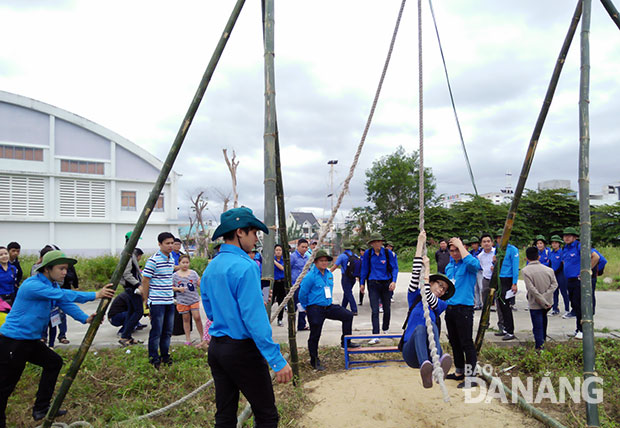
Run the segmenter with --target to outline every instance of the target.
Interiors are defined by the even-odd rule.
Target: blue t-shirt
[[[16,285],[17,271],[15,266],[8,262],[6,271],[1,265],[0,268],[0,295],[12,294],[14,292]]]
[[[274,264],[274,280],[282,280],[285,278],[285,274],[284,270],[279,268],[278,266]],[[280,257],[280,259],[276,259],[274,255],[274,261],[276,261],[281,265],[283,266],[284,262],[283,256]]]
[[[561,268],[562,264],[562,247],[557,250],[550,249],[549,255],[550,267],[556,272]]]
[[[574,279],[580,277],[580,250],[581,250],[579,241],[574,241],[573,243],[565,245],[562,251],[562,258],[564,270],[565,275],[567,279]]]

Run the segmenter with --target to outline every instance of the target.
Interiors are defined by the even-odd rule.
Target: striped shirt
[[[172,277],[174,270],[174,259],[171,255],[166,256],[160,251],[148,259],[142,272],[143,276],[150,279],[149,288],[148,303],[153,305],[174,304],[174,294],[172,288],[173,282]]]

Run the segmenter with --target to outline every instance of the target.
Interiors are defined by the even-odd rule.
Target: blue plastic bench
[[[387,353],[401,353],[396,346],[363,346],[363,345],[358,348],[348,348],[348,340],[363,340],[367,341],[374,338],[381,339],[391,339],[396,338],[400,339],[401,335],[380,334],[372,335],[349,335],[345,336],[344,346],[345,358],[345,369],[360,369],[372,367],[372,364],[381,363],[389,361],[393,361],[402,362],[402,359],[388,360],[384,359],[376,360],[358,360],[360,361],[351,360],[350,356],[354,354]],[[361,366],[361,364],[365,364],[365,366]],[[355,368],[351,366],[356,365]]]

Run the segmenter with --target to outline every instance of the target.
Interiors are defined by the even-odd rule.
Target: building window
[[[61,179],[59,182],[59,215],[65,217],[98,218],[106,218],[106,185],[104,181],[74,180]]]
[[[36,161],[43,161],[43,149],[39,148],[21,147],[9,145],[0,145],[0,158],[7,159],[21,160]]]
[[[136,209],[136,192],[134,191],[121,191],[121,210],[124,211],[135,211]]]
[[[162,194],[161,193],[156,203],[154,208],[154,212],[163,212],[164,210],[164,195]]]
[[[101,162],[84,161],[63,159],[61,162],[61,172],[77,173],[84,174],[104,175],[104,164]]]
[[[2,190],[0,193],[0,215],[7,216],[17,216],[40,217],[45,216],[45,183],[43,178],[33,177],[11,176],[0,175],[0,187]]]

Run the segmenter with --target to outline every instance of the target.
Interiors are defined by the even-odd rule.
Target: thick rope
[[[321,248],[326,236],[331,230],[335,216],[341,206],[344,196],[348,193],[350,182],[353,176],[361,154],[376,108],[388,67],[390,61],[399,27],[406,1],[402,0],[389,48],[380,79],[366,124],[359,144],[348,174],[343,184],[343,188],[333,209],[329,219],[326,225],[320,233],[317,248]],[[272,315],[270,321],[272,322],[284,308],[292,297],[314,261],[314,252],[313,252],[296,281],[283,301]]]
[[[424,161],[423,142],[424,138],[423,115],[423,62],[422,31],[422,0],[418,0],[418,57],[419,65],[418,69],[419,73],[419,229],[424,231]],[[430,316],[429,305],[426,293],[421,291],[423,308],[428,340],[433,368],[433,377],[440,387],[443,395],[444,402],[450,402],[450,397],[444,382],[444,372],[440,365],[439,360],[432,321]],[[424,278],[424,266],[422,266],[421,278]],[[426,245],[424,245],[424,257],[427,252]]]

